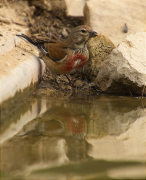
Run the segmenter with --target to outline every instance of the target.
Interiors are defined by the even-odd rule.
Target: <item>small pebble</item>
[[[65,28],[63,28],[62,33],[62,34],[66,39],[68,37],[68,33]]]
[[[10,63],[6,62],[5,64],[6,66],[10,66]]]
[[[20,32],[22,30],[15,28],[16,31]]]
[[[66,88],[67,90],[71,90],[72,89],[71,86],[67,86]]]
[[[2,17],[0,17],[0,22],[3,22],[8,24],[12,24],[12,21],[10,19]]]
[[[123,32],[126,33],[128,32],[128,27],[126,23],[125,24],[125,25],[123,29]]]
[[[83,82],[80,80],[76,80],[75,85],[78,86],[83,86]]]

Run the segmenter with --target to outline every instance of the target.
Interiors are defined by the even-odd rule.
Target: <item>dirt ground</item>
[[[15,42],[11,41],[15,36],[17,34],[23,32],[23,31],[28,29],[28,22],[27,17],[30,18],[31,18],[30,9],[27,2],[25,1],[17,1],[19,2],[7,1],[6,0],[1,2],[0,3],[0,46],[1,50],[0,55],[0,61],[1,67],[0,76],[7,75],[12,70],[16,67],[22,62],[26,60],[26,58],[23,54],[22,56],[23,50],[17,48],[13,48],[13,49],[14,50],[3,53],[5,52],[2,52],[7,50],[7,47],[4,46],[7,44],[9,44],[9,48],[12,44],[13,47]],[[27,16],[25,15],[28,14]]]
[[[50,41],[61,41],[65,39],[71,31],[71,29],[79,25],[84,24],[83,17],[67,17],[65,9],[53,9],[52,5],[51,10],[43,9],[45,7],[36,4],[35,1],[25,1],[5,0],[0,3],[0,24],[1,28],[0,33],[0,46],[4,46],[7,41],[12,38],[17,34],[20,34],[24,29],[28,28],[29,32],[29,36],[35,39],[44,39]],[[38,92],[41,94],[41,90],[46,91],[50,90],[54,90],[58,89],[56,83],[52,78],[51,73],[48,68],[39,86]],[[57,76],[57,80],[62,89],[69,90],[72,88],[68,85],[68,81],[64,75]],[[3,68],[3,70],[10,68],[18,64],[15,61],[15,56],[11,56],[6,63],[4,59]],[[78,79],[75,84],[79,90],[84,89],[88,89],[90,85],[88,85],[86,79],[82,80]],[[5,59],[8,57],[3,57]],[[24,59],[22,57],[21,61]],[[7,72],[2,72],[5,73]]]
[[[31,18],[30,9],[27,4],[27,1],[20,1],[16,2],[10,1],[4,1],[0,2],[0,38],[0,47],[6,45],[4,44],[18,33],[22,31],[22,30],[27,28],[28,26],[28,22],[27,17],[30,18]],[[26,13],[28,14],[26,18]]]

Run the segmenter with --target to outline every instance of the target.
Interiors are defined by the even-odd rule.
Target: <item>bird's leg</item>
[[[51,72],[53,81],[54,80],[58,87],[57,89],[60,91],[64,91],[65,90],[61,88],[57,80],[57,74],[52,71]]]
[[[57,85],[59,90],[62,91],[63,91],[65,90],[61,88],[56,78],[54,79]]]
[[[74,84],[74,81],[70,80],[68,76],[67,75],[66,73],[65,75],[67,79],[68,79],[69,83],[74,91],[76,87]]]

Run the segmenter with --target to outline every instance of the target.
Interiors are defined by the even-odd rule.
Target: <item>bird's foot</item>
[[[58,87],[57,90],[58,90],[62,92],[64,92],[64,89],[62,89],[56,79],[55,80],[55,81]]]
[[[68,76],[65,74],[66,78],[68,79],[69,83],[72,88],[73,91],[75,91],[76,87],[74,84],[75,81],[74,80],[70,80]]]

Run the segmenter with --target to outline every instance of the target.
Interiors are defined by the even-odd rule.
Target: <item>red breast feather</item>
[[[66,73],[76,69],[76,71],[80,69],[82,66],[83,68],[83,66],[87,61],[88,60],[87,56],[86,56],[82,54],[76,53],[76,55],[74,56],[70,56],[69,60],[66,64],[65,67],[62,68]]]

